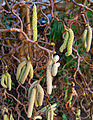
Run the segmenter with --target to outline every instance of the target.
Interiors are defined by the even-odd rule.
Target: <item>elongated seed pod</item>
[[[7,84],[4,83],[4,82],[7,77],[5,74],[2,74],[1,81],[1,85],[5,88],[7,88]]]
[[[8,84],[7,75],[5,78],[5,82],[8,89]]]
[[[24,83],[29,73],[30,69],[31,62],[29,61],[27,64],[27,65],[24,75],[22,77],[21,82],[20,80],[21,84],[25,84]]]
[[[39,106],[38,101],[38,91],[36,90],[35,102],[35,106],[38,107]],[[37,89],[37,88],[36,87],[36,89]]]
[[[53,62],[55,62],[55,63],[59,60],[59,56],[57,55],[56,54],[53,58]]]
[[[2,114],[4,115],[5,112],[8,113],[8,111],[7,107],[3,107],[5,108],[2,108]]]
[[[88,32],[87,41],[87,45],[86,52],[89,52],[91,46],[92,40],[92,30],[91,26],[88,25]]]
[[[44,97],[44,91],[40,84],[37,84],[37,88],[38,96],[38,102],[39,106],[42,106]]]
[[[33,33],[33,41],[37,41],[37,12],[36,5],[34,3],[33,10],[33,17],[32,21]]]
[[[12,113],[10,115],[10,119],[8,120],[14,120]]]
[[[52,93],[52,82],[53,78],[51,74],[51,71],[53,62],[54,61],[50,60],[48,65],[47,68],[46,75],[47,87],[47,93],[50,94]]]
[[[87,44],[86,40],[87,36],[87,28],[86,28],[83,33],[82,40],[85,48],[87,48]]]
[[[54,63],[52,69],[51,74],[52,72],[52,76],[56,76],[58,71],[58,68],[60,65],[59,61],[58,63]]]
[[[38,81],[36,81],[32,83],[28,91],[28,101],[30,97],[31,96],[32,90],[35,86],[36,87]]]
[[[21,72],[21,70],[26,63],[26,61],[21,62],[18,66],[16,76],[17,81],[18,80]]]
[[[59,49],[60,52],[64,52],[62,51],[66,48],[68,39],[69,38],[69,34],[68,31],[66,31],[65,36],[64,42]]]
[[[33,77],[33,73],[34,73],[32,64],[30,64],[30,72],[29,70],[30,75],[30,79],[34,78]]]
[[[33,110],[35,100],[36,92],[36,88],[33,88],[29,101],[29,105],[27,114],[28,118],[31,118]]]
[[[51,120],[51,118],[50,113],[51,115],[50,110],[48,110],[47,113],[47,120]]]
[[[26,70],[26,66],[27,68],[26,64],[25,64],[22,69],[21,71],[22,71],[20,74],[19,79],[19,83],[21,81],[24,74]]]
[[[71,28],[67,31],[69,32],[69,37],[67,45],[67,53],[66,51],[65,55],[68,56],[72,54],[72,47],[74,38],[74,34]]]
[[[3,120],[9,120],[8,116],[6,115],[8,114],[4,114],[3,116]]]
[[[11,91],[12,79],[11,81],[11,76],[8,72],[6,73],[5,73],[7,77],[7,80],[9,91]]]
[[[54,110],[52,108],[50,111],[50,120],[53,120],[54,116]]]

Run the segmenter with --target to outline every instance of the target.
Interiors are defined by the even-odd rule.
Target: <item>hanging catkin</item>
[[[65,36],[64,42],[59,49],[60,52],[64,52],[62,51],[66,48],[68,39],[69,38],[69,34],[68,31],[66,31]]]
[[[53,78],[51,72],[51,70],[53,62],[54,61],[50,60],[48,65],[47,68],[46,75],[47,87],[47,93],[50,94],[52,93],[52,82]]]
[[[83,43],[85,48],[87,48],[87,41],[86,43],[87,34],[88,30],[87,32],[87,28],[86,28],[83,33],[82,40]]]
[[[68,56],[72,54],[72,48],[74,37],[74,33],[72,29],[71,28],[68,30],[69,34],[69,38],[67,46],[67,53],[66,51],[65,55]]]
[[[33,110],[35,100],[36,92],[36,88],[33,88],[31,95],[29,99],[29,105],[27,114],[28,118],[31,118]]]
[[[91,47],[92,39],[92,30],[91,26],[88,25],[88,30],[87,41],[87,45],[86,52],[90,52],[89,51]]]
[[[37,41],[37,12],[36,5],[34,3],[33,10],[33,18],[32,22],[33,32],[33,41]]]

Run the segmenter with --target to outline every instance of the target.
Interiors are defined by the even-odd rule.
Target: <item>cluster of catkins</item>
[[[92,30],[91,26],[87,25],[84,27],[86,27],[83,33],[82,39],[84,46],[86,50],[86,52],[90,52],[89,51],[91,47],[92,39]]]
[[[31,80],[33,77],[33,67],[30,60],[28,61],[25,60],[19,64],[17,69],[16,78],[21,84],[24,84],[26,79],[29,74]]]
[[[7,72],[6,72],[2,74],[1,80],[1,84],[4,88],[8,88],[10,92],[11,90],[12,82],[11,75]]]
[[[72,54],[72,49],[74,37],[74,33],[72,29],[70,28],[66,30],[65,34],[65,38],[63,43],[59,49],[60,52],[64,52],[63,51],[67,46],[67,53],[66,51],[65,55],[68,56]],[[92,39],[92,29],[90,25],[89,24],[84,27],[86,27],[83,33],[82,40],[84,44],[84,46],[86,50],[86,52],[90,52],[89,51],[91,47]]]
[[[53,77],[57,75],[58,69],[58,68],[60,65],[60,63],[56,61],[60,60],[59,59],[59,57],[60,56],[56,55],[52,58],[51,57],[51,61],[50,59],[48,66],[47,67],[46,75],[47,87],[47,93],[50,94],[52,93],[52,85]]]
[[[39,85],[38,81],[36,81],[32,83],[29,89],[28,94],[28,99],[29,103],[28,110],[27,114],[28,118],[31,118],[33,110],[34,105],[34,103],[36,107],[41,106],[42,106],[43,102],[44,95],[44,91],[40,84]]]

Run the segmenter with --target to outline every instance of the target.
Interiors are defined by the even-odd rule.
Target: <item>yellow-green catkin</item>
[[[4,114],[3,116],[3,120],[9,120],[9,119],[7,114]]]
[[[36,92],[36,88],[33,88],[31,95],[29,99],[29,105],[27,114],[28,118],[31,118],[33,110],[35,100]]]
[[[51,118],[50,116],[51,120],[53,120],[54,116],[54,111],[55,110],[51,109],[50,114]]]
[[[87,45],[86,52],[89,52],[91,46],[92,40],[92,30],[91,26],[88,25],[88,29],[87,40]]]
[[[78,109],[76,115],[76,120],[80,120],[79,117],[81,113],[81,111],[82,110]]]
[[[60,52],[64,52],[63,51],[66,47],[68,39],[69,36],[68,31],[66,31],[65,36],[64,42],[59,49]]]
[[[39,106],[42,106],[44,97],[44,91],[40,84],[37,85],[38,97],[38,102]]]
[[[50,60],[48,65],[47,68],[46,75],[47,87],[47,93],[50,94],[52,93],[52,84],[53,78],[51,72],[53,62],[54,61]]]
[[[83,33],[82,40],[83,43],[85,48],[87,48],[87,44],[86,40],[87,36],[87,28],[86,28]]]
[[[67,47],[67,53],[66,51],[65,55],[68,56],[72,54],[72,48],[74,37],[74,33],[72,29],[71,28],[67,31],[69,32],[69,37]]]
[[[4,82],[7,78],[8,77],[4,74],[2,74],[1,83],[1,85],[5,88],[7,88],[7,86]],[[6,82],[7,82],[7,81],[6,80]]]
[[[12,113],[10,115],[10,120],[14,120]]]
[[[9,91],[11,91],[12,83],[11,75],[7,72],[5,73],[7,77],[7,80]]]
[[[37,41],[37,9],[35,4],[34,3],[33,10],[33,18],[32,22],[33,32],[33,41]]]

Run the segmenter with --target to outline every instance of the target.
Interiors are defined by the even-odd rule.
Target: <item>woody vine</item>
[[[92,48],[92,32],[92,28],[91,19],[88,18],[87,13],[93,14],[93,7],[92,9],[93,2],[89,0],[68,0],[58,1],[52,0],[45,2],[41,0],[37,2],[26,0],[16,0],[10,1],[6,0],[2,0],[0,4],[0,66],[0,72],[1,70],[0,79],[0,114],[1,112],[0,118],[9,120],[13,120],[42,119],[53,120],[58,118],[59,119],[67,120],[74,119],[78,120],[81,119],[93,119],[92,110],[93,112],[93,91],[92,93],[93,86],[93,82],[92,73],[93,68],[92,55],[93,55]],[[55,41],[54,38],[55,26],[57,21],[57,25],[61,22],[62,28],[60,39]],[[85,113],[84,117],[81,113]],[[88,68],[90,73],[87,73]],[[58,42],[58,48],[56,47]],[[50,14],[51,18],[48,17]],[[71,69],[68,68],[71,66]],[[71,64],[73,64],[73,68]],[[83,65],[86,64],[86,66]]]

